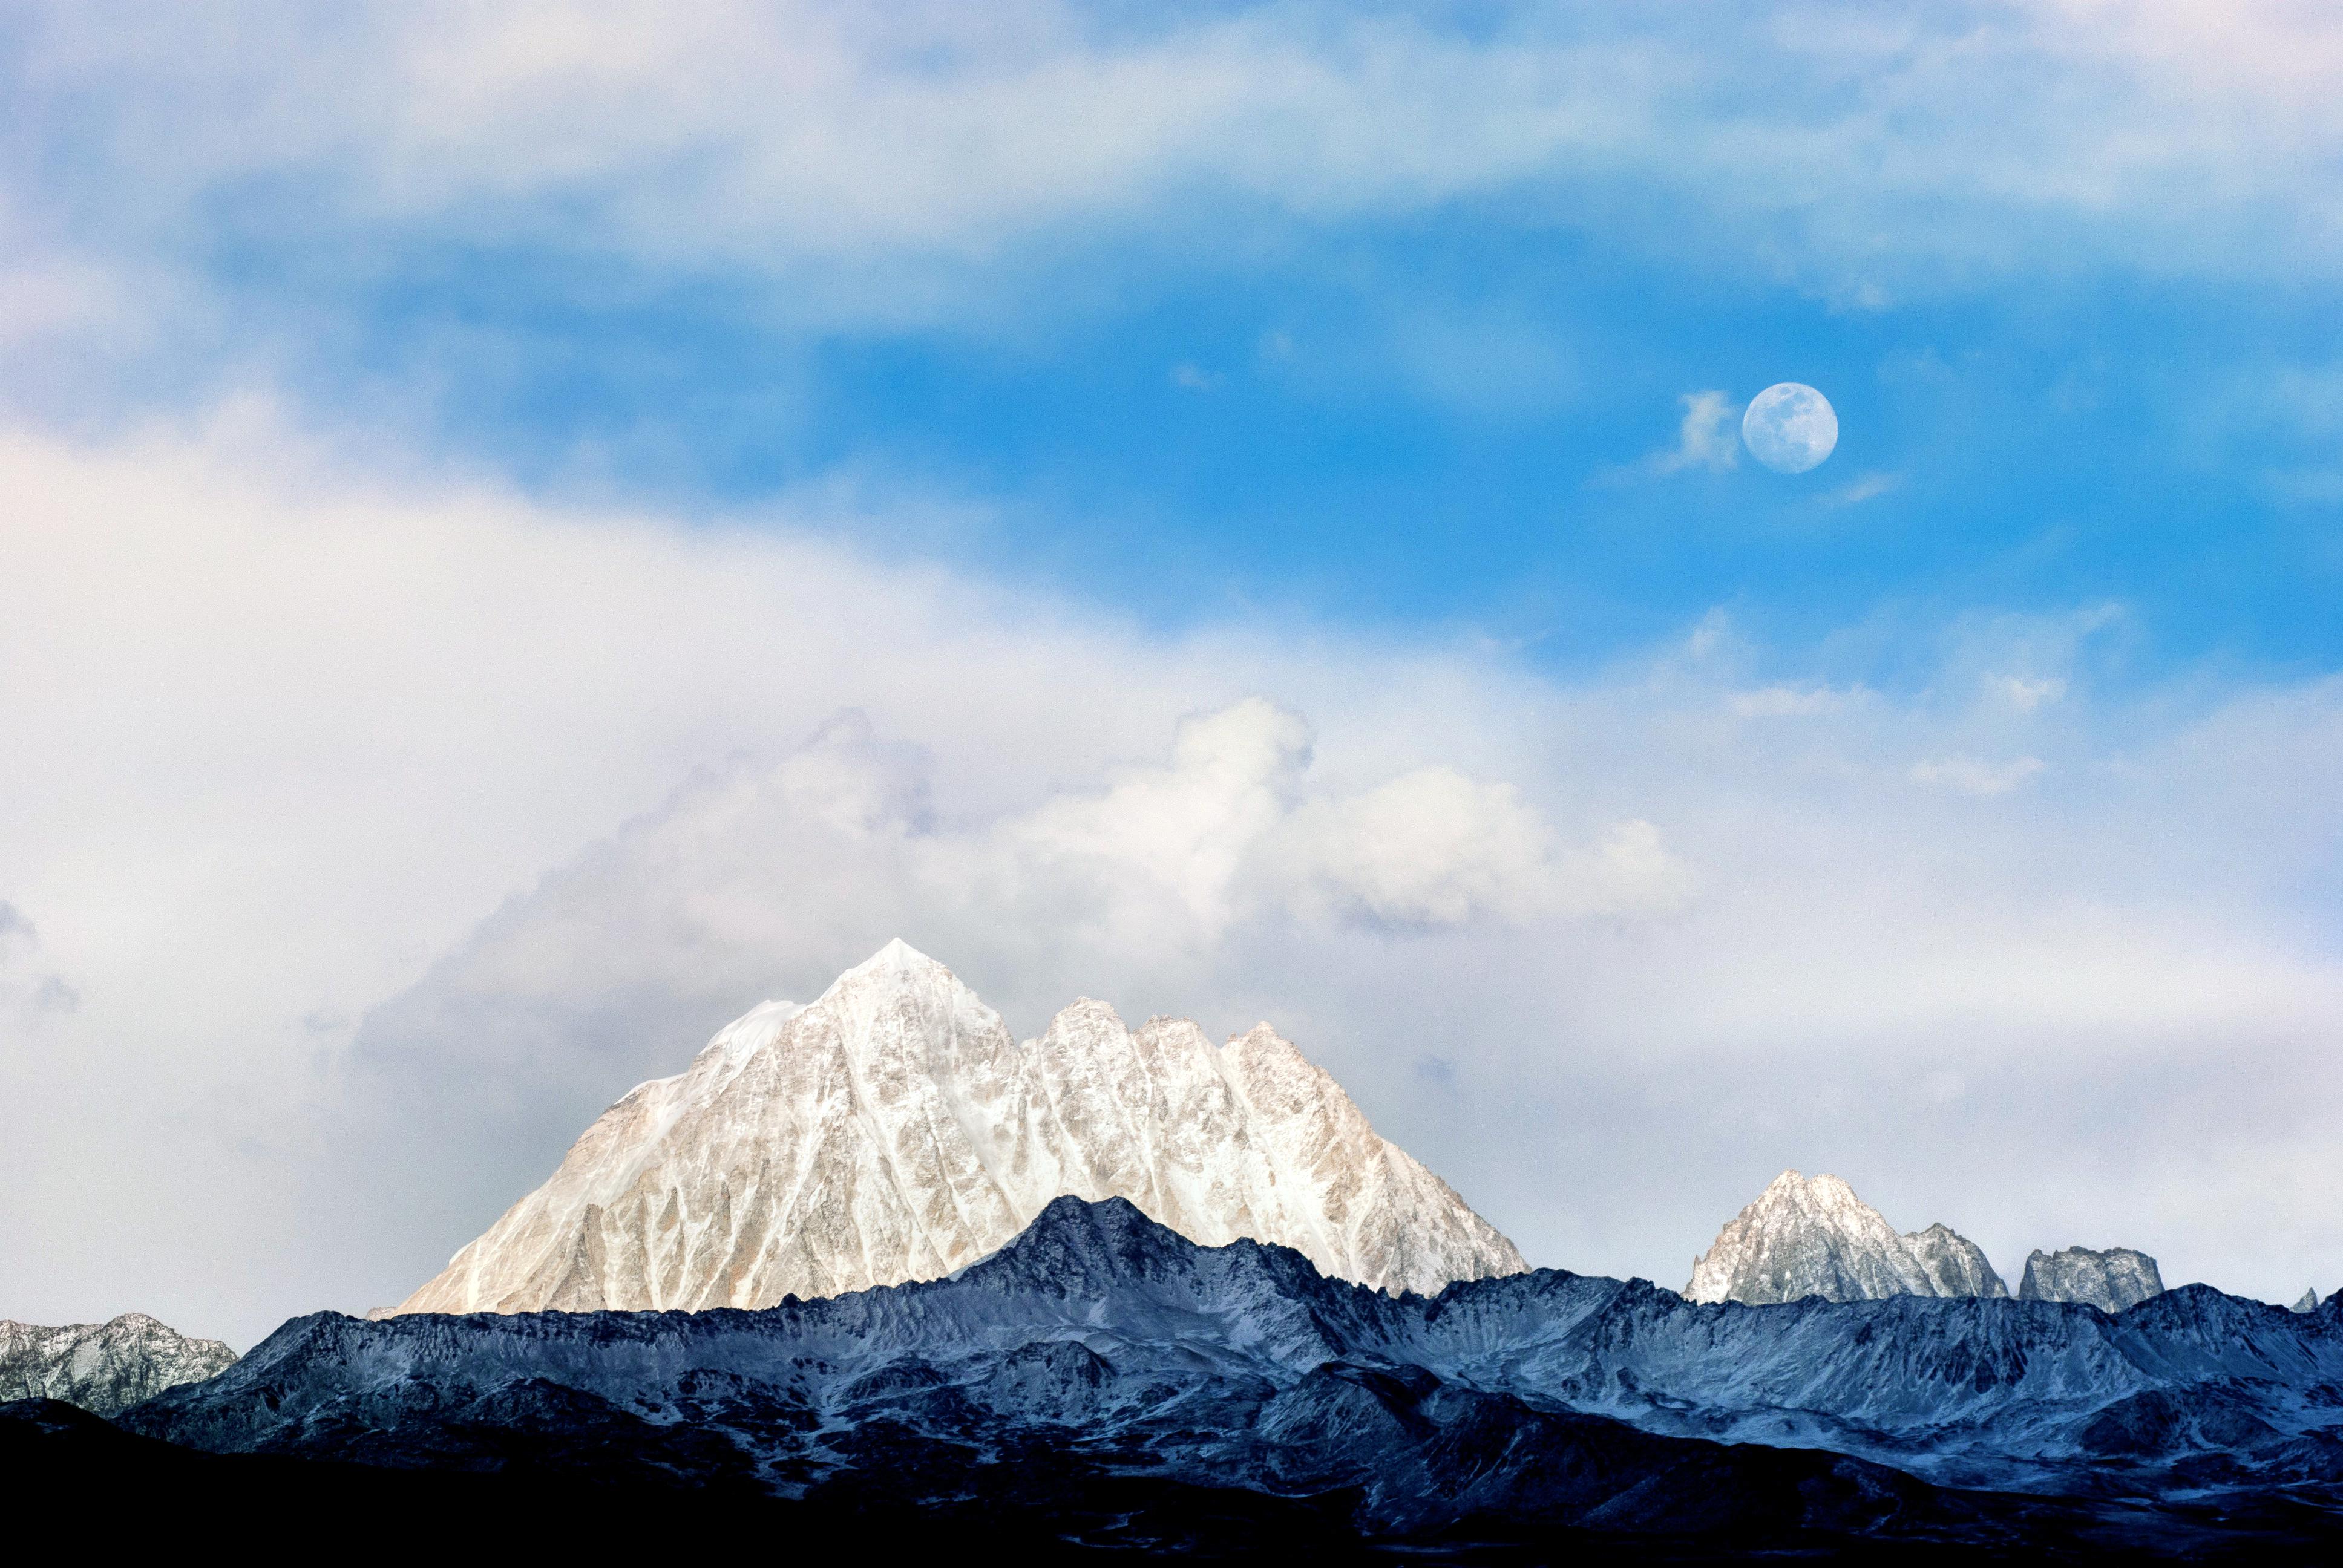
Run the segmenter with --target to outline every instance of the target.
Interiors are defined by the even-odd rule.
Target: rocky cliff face
[[[2020,1299],[2090,1304],[2108,1312],[2121,1312],[2164,1292],[2156,1259],[2135,1250],[2119,1248],[2099,1251],[2072,1247],[2049,1254],[2038,1250],[2029,1254],[2021,1283]]]
[[[234,1363],[237,1356],[222,1342],[190,1338],[144,1314],[129,1313],[104,1323],[45,1327],[0,1320],[0,1402],[51,1398],[109,1417],[175,1386],[212,1378]]]
[[[2307,1290],[2304,1295],[2295,1304],[2292,1310],[2298,1312],[2309,1312],[2318,1309],[2320,1300],[2315,1287]]]
[[[1976,1245],[1940,1224],[1903,1235],[1838,1177],[1826,1174],[1807,1178],[1793,1171],[1785,1172],[1724,1229],[1708,1252],[1698,1259],[1684,1294],[1694,1301],[1773,1304],[1815,1297],[1833,1302],[1880,1299],[1896,1295],[2002,1297],[2007,1290]]]
[[[1000,1249],[1057,1196],[1123,1197],[1181,1234],[1211,1245],[1250,1237],[1293,1247],[1330,1274],[1383,1289],[1433,1292],[1452,1281],[1522,1271],[1520,1252],[1430,1171],[1377,1134],[1336,1083],[1265,1025],[1215,1048],[1192,1021],[1159,1018],[1131,1030],[1103,1002],[1077,1000],[1038,1040],[1017,1045],[999,1017],[940,964],[896,941],[802,1010],[769,1002],[720,1032],[683,1074],[638,1087],[587,1131],[554,1173],[396,1312],[754,1307],[940,1276]]]

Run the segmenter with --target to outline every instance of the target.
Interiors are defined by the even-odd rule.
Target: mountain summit
[[[2019,1292],[2021,1300],[2088,1303],[2111,1313],[2120,1312],[2165,1292],[2157,1260],[2134,1249],[2116,1248],[2100,1251],[2077,1247],[2048,1253],[2036,1249],[2027,1259]]]
[[[394,1313],[759,1307],[945,1275],[1007,1244],[1055,1197],[1123,1198],[1177,1232],[1209,1246],[1247,1237],[1295,1248],[1329,1274],[1383,1289],[1434,1292],[1451,1281],[1523,1271],[1521,1253],[1427,1169],[1378,1134],[1335,1081],[1264,1024],[1216,1048],[1190,1020],[1153,1018],[1133,1031],[1105,1003],[1081,999],[1021,1047],[997,1015],[944,966],[899,940],[843,975],[809,1007],[767,1002],[720,1031],[681,1074],[639,1086],[588,1127],[546,1184],[519,1201]]]
[[[1838,1176],[1786,1171],[1721,1231],[1709,1251],[1697,1260],[1684,1295],[1694,1301],[1773,1304],[1815,1296],[1839,1302],[1907,1294],[1927,1297],[2006,1297],[2008,1290],[1976,1244],[1940,1223],[1910,1234],[1900,1233]]]

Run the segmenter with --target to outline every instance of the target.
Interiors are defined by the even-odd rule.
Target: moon
[[[1815,387],[1799,383],[1779,383],[1764,389],[1750,402],[1741,426],[1744,441],[1759,462],[1776,472],[1797,475],[1815,467],[1830,456],[1838,439],[1838,424],[1833,406]]]

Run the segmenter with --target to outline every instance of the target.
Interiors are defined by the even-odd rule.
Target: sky
[[[1838,1172],[1904,1229],[1953,1223],[2014,1280],[2033,1247],[2137,1245],[2183,1280],[2285,1302],[2343,1277],[2343,17],[2310,3],[1527,5],[224,4],[187,12],[35,0],[0,23],[0,1314],[49,1323],[139,1311],[247,1346],[291,1313],[398,1300],[544,1175],[596,1111],[766,997],[804,1000],[897,935],[949,963],[1028,1039],[1078,994],[1232,1032],[1271,1020],[1540,1264],[1679,1283],[1718,1228],[1783,1168]],[[1747,400],[1779,381],[1822,390],[1841,437],[1809,473],[1769,471],[1738,440]]]

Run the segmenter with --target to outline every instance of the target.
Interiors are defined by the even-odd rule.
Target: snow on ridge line
[[[1836,1175],[1805,1176],[1789,1169],[1723,1229],[1708,1251],[1698,1258],[1684,1294],[1694,1301],[1775,1304],[1814,1297],[1838,1302],[1900,1295],[2002,1298],[2012,1294],[1977,1245],[1942,1223],[1902,1234]],[[2155,1259],[2135,1250],[2072,1248],[2055,1253],[2035,1252],[2029,1257],[2018,1295],[2025,1300],[2090,1304],[2110,1313],[2122,1311],[2165,1291]]]
[[[1450,1281],[1523,1271],[1520,1252],[1432,1172],[1378,1135],[1335,1081],[1264,1023],[1214,1048],[1192,1020],[1152,1018],[1134,1031],[1108,1006],[1084,998],[1023,1045],[950,970],[898,939],[840,977],[808,1007],[766,1003],[719,1032],[681,1074],[641,1085],[587,1129],[549,1181],[518,1203],[394,1312],[754,1306],[947,1274],[1000,1248],[1057,1196],[1123,1197],[1174,1231],[1210,1246],[1246,1236],[1294,1247],[1327,1273],[1382,1288],[1433,1292]]]

